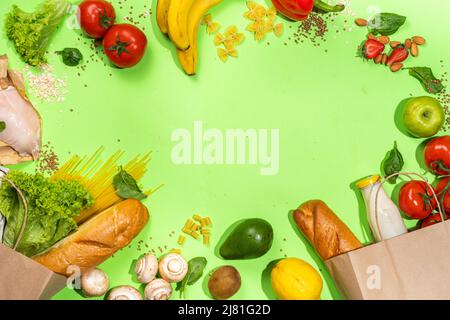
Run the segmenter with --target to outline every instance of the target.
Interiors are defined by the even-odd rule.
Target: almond
[[[355,23],[356,25],[361,27],[366,26],[368,25],[368,21],[364,19],[360,18],[359,18],[355,20]]]
[[[381,63],[384,65],[386,65],[388,58],[389,57],[385,54],[382,55],[382,59]]]
[[[378,39],[371,33],[368,33],[370,34],[367,34],[367,39],[376,39],[374,40]]]
[[[391,48],[394,48],[401,44],[399,41],[391,41],[390,44]]]
[[[379,55],[374,59],[374,63],[376,64],[380,64],[382,60],[383,55],[381,54]]]
[[[412,39],[413,42],[418,45],[423,45],[427,42],[426,41],[423,37],[419,36],[414,36]]]
[[[419,50],[418,46],[414,41],[411,46],[410,51],[412,56],[417,57],[419,54]]]
[[[395,63],[391,65],[390,69],[392,72],[396,72],[403,68],[403,64],[401,63]]]
[[[385,45],[387,45],[390,41],[390,40],[388,36],[380,36],[379,38],[378,36],[378,41]]]
[[[411,39],[407,38],[409,39],[406,39],[404,44],[407,49],[410,49],[411,47],[412,42]]]

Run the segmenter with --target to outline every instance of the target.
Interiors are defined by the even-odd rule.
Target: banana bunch
[[[157,7],[157,23],[162,33],[166,34],[177,47],[177,53],[180,63],[187,75],[194,75],[196,72],[196,67],[198,58],[197,45],[197,40],[198,30],[202,17],[207,13],[209,9],[223,1],[224,0],[158,0]]]

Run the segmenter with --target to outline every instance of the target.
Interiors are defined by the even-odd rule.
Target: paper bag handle
[[[27,224],[28,212],[28,204],[24,195],[22,191],[9,179],[4,176],[0,177],[0,181],[5,181],[9,183],[17,192],[23,203],[24,207],[24,217],[22,225],[19,234],[13,248],[15,251],[19,245],[21,241]]]
[[[400,176],[404,176],[408,177],[412,182],[413,179],[414,181],[413,176],[417,177],[424,182],[425,182],[430,189],[437,204],[437,208],[439,213],[441,217],[442,222],[446,221],[446,217],[442,210],[441,205],[432,185],[427,181],[425,177],[419,174],[411,172],[402,172],[398,173],[395,173],[386,177],[383,180],[382,178],[380,184],[376,192],[375,199],[375,217],[376,217],[375,221],[378,233],[379,233],[381,239],[381,230],[380,228],[378,218],[379,220],[378,213],[378,198],[380,190],[385,182],[391,178]]]

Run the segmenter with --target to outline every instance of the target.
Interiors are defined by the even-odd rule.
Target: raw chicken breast
[[[41,135],[40,122],[40,118],[33,106],[21,96],[14,86],[10,86],[4,90],[0,90],[0,121],[5,122],[6,126],[5,130],[0,133],[0,140],[12,147],[21,156],[27,156],[31,155],[33,159],[37,159],[40,151],[40,139]]]

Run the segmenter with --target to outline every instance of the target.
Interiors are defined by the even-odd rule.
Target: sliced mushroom
[[[154,255],[150,254],[146,254],[141,258],[137,261],[135,269],[138,281],[145,284],[151,282],[155,277],[158,271],[158,261],[156,257]]]
[[[188,271],[188,265],[185,259],[181,255],[174,253],[170,253],[161,260],[159,264],[159,273],[163,279],[169,282],[178,282],[183,280],[186,275]]]
[[[81,287],[83,294],[89,297],[95,297],[104,295],[108,291],[109,287],[109,280],[105,272],[97,268],[93,268],[81,274]]]
[[[144,295],[146,300],[168,300],[170,297],[172,293],[172,288],[170,284],[166,281],[163,279],[156,279],[151,282],[145,287]]]
[[[107,300],[143,300],[141,293],[136,289],[134,287],[128,286],[121,286],[114,288],[109,294]]]

